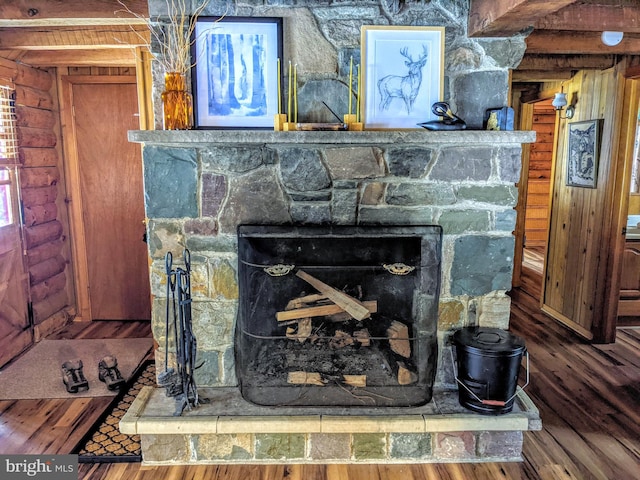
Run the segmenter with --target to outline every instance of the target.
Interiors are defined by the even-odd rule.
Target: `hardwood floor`
[[[93,398],[62,399],[22,400],[0,401],[0,453],[9,454],[70,453],[109,405],[111,397],[95,397]],[[72,323],[49,338],[53,339],[138,338],[151,336],[150,322],[95,321]]]
[[[523,258],[521,270],[521,289],[533,297],[537,299],[541,298],[542,274],[543,276],[545,248],[544,246],[537,246],[535,247],[528,247],[523,249]]]
[[[520,479],[601,479],[636,480],[640,469],[640,328],[620,328],[616,344],[592,346],[537,311],[537,301],[519,290],[513,294],[511,330],[525,338],[531,358],[531,382],[526,390],[542,414],[543,431],[525,433],[522,463],[383,465],[234,465],[142,467],[138,464],[100,464],[80,466],[79,478],[89,480],[180,480],[210,478],[221,480],[312,480],[316,479],[359,480],[393,479],[404,480],[453,479],[467,480]],[[97,399],[0,402],[0,453],[68,453],[100,414],[104,404]],[[110,322],[106,327],[91,325],[86,329],[75,324],[56,336],[92,338],[104,334],[110,338],[126,333],[131,336],[137,328],[148,329],[148,325],[118,325]]]

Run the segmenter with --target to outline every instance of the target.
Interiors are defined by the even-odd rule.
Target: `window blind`
[[[0,164],[12,164],[16,163],[18,152],[15,115],[15,97],[13,89],[4,85],[0,85]]]

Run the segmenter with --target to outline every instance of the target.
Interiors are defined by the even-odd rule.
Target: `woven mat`
[[[119,433],[119,422],[143,387],[156,385],[155,365],[152,361],[141,367],[130,383],[130,387],[111,403],[113,404],[93,427],[73,452],[79,454],[79,463],[104,463],[127,462],[141,462],[141,456],[140,435],[130,435]]]
[[[114,355],[118,361],[118,368],[125,379],[129,379],[147,356],[153,346],[151,338],[136,338],[132,339],[102,339],[42,340],[19,358],[0,372],[0,400],[26,399],[73,398],[108,396],[114,396],[119,392],[109,390],[105,384],[98,379],[98,363],[105,355]],[[83,373],[89,384],[89,390],[81,391],[75,394],[68,393],[62,379],[61,365],[66,361],[80,359],[84,362]]]

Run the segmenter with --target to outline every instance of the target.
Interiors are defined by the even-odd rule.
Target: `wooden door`
[[[23,259],[19,217],[17,206],[16,169],[0,165],[0,367],[9,361],[29,346],[33,340],[32,330],[28,316],[28,276],[25,271]]]
[[[80,315],[96,320],[150,319],[150,295],[147,248],[143,240],[145,230],[141,154],[139,145],[128,142],[127,131],[139,128],[137,93],[135,77],[101,76],[71,76],[62,78],[65,97],[68,102],[65,118],[71,118],[73,136],[69,154],[70,180],[73,184],[72,217],[73,240],[77,263],[76,268]]]

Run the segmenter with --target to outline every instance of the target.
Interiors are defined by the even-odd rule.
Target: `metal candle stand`
[[[201,403],[206,403],[205,399],[199,398],[193,372],[201,365],[196,366],[197,343],[192,329],[190,267],[190,251],[186,248],[183,253],[184,263],[184,268],[172,268],[173,259],[171,252],[167,252],[165,259],[167,282],[167,298],[165,332],[165,358],[164,371],[158,374],[158,384],[165,388],[167,397],[175,397],[176,402],[175,416],[180,416],[185,409],[190,410],[196,407]],[[173,322],[173,335],[176,347],[176,368],[168,368],[170,324],[171,318]]]

